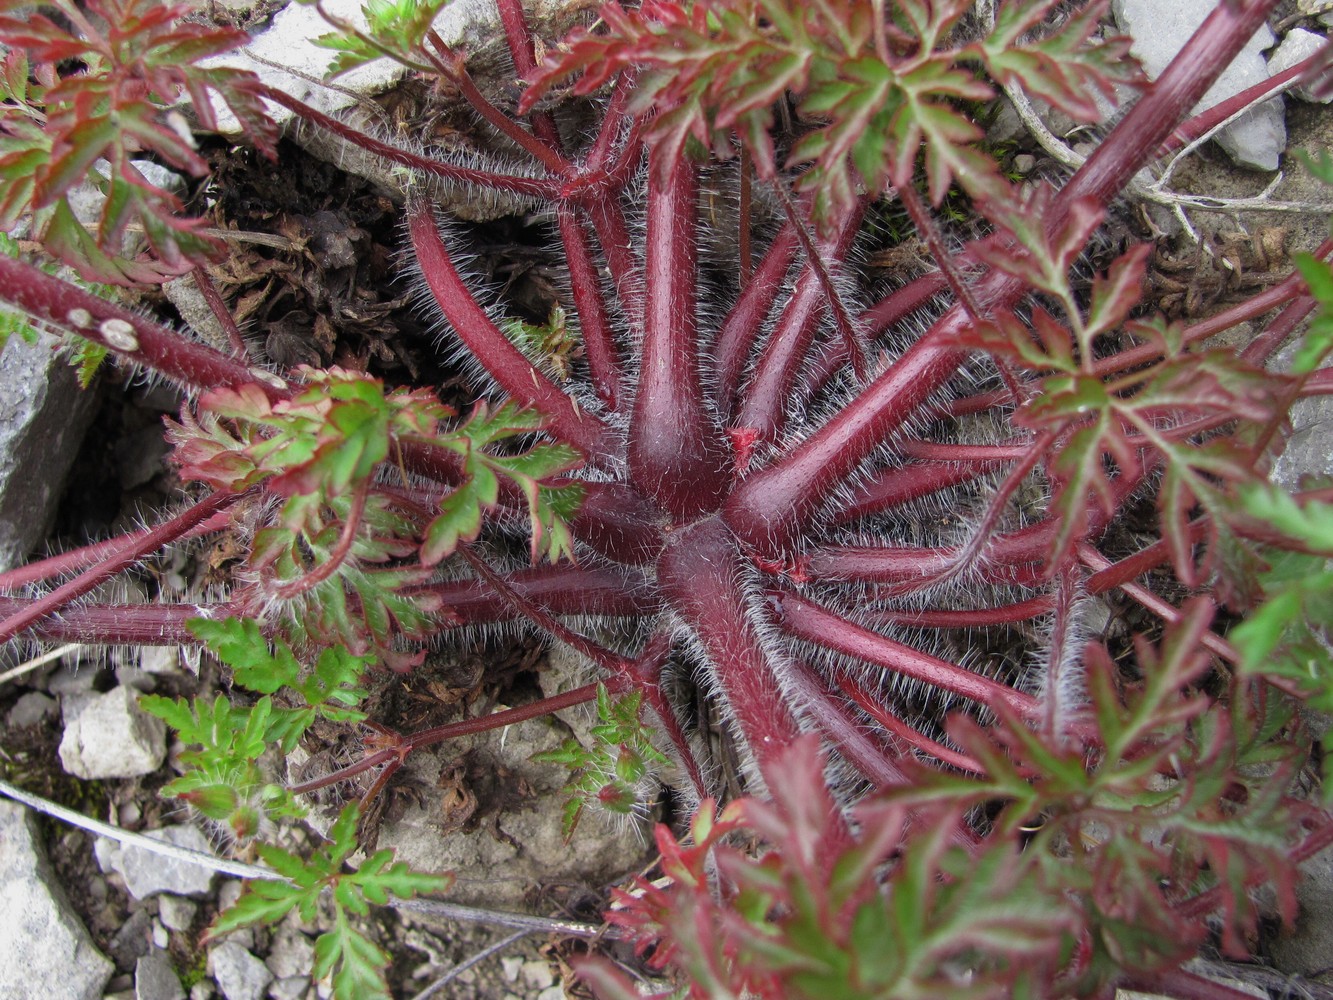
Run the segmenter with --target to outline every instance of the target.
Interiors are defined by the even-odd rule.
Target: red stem
[[[655,499],[669,516],[684,519],[715,509],[723,495],[729,456],[724,451],[722,432],[705,406],[700,377],[696,305],[697,169],[684,160],[674,166],[664,183],[651,185],[648,195],[644,333],[638,385],[631,416],[628,453],[630,477],[644,495]]]
[[[76,571],[99,562],[125,545],[149,534],[153,529],[146,528],[90,544],[35,561],[0,574],[0,591],[7,591]],[[231,524],[231,514],[220,512],[181,535],[177,541],[183,541],[224,529]]]
[[[822,252],[840,262],[855,236],[864,213],[857,211],[843,218],[831,239],[819,245],[810,242],[802,272],[761,352],[754,373],[741,392],[741,402],[734,423],[736,427],[756,432],[759,440],[772,441],[779,437],[785,428],[784,411],[790,412],[794,387],[801,373],[801,366],[830,302],[840,307],[820,257]],[[844,357],[847,349],[845,335],[842,341]],[[850,323],[844,312],[843,319]]]
[[[276,588],[276,597],[281,600],[290,600],[314,588],[334,574],[349,555],[363,516],[370,489],[370,480],[366,479],[356,490],[345,521],[334,549],[324,561],[316,565],[307,573],[295,580]]]
[[[263,96],[291,110],[300,117],[385,160],[412,168],[428,175],[467,185],[474,185],[524,196],[548,200],[557,199],[561,182],[546,178],[537,178],[461,167],[415,154],[369,136],[279,90],[265,86],[261,88]]]
[[[505,585],[546,612],[555,615],[587,615],[611,617],[638,617],[655,613],[660,609],[647,577],[639,571],[616,567],[586,567],[561,564],[554,566],[540,566],[504,574]],[[514,606],[483,580],[464,579],[447,583],[429,584],[407,590],[408,596],[427,594],[437,596],[454,620],[445,624],[457,626],[498,622],[513,617]]]
[[[464,736],[493,730],[555,713],[563,709],[595,700],[598,685],[594,683],[526,705],[419,731],[402,738],[396,745],[369,755],[354,763],[333,773],[289,788],[291,794],[305,794],[347,780],[382,764],[401,759],[414,750]]]
[[[50,617],[70,603],[144,556],[177,539],[194,527],[235,504],[244,495],[217,492],[209,495],[183,512],[141,535],[122,540],[122,544],[108,553],[103,561],[91,567],[56,589],[0,621],[0,642],[5,642],[42,619]]]
[[[746,544],[770,556],[790,550],[816,514],[870,454],[915,412],[929,394],[956,370],[960,354],[954,346],[968,328],[965,310],[956,306],[853,401],[776,463],[748,477],[732,494],[725,507],[726,521]],[[1156,82],[1152,90],[1129,111],[1053,201],[1044,221],[1048,233],[1060,232],[1073,205],[1086,199],[1106,205],[1152,157],[1185,110],[1193,106],[1262,22],[1276,0],[1246,0],[1217,6]],[[977,284],[976,299],[991,308],[1007,308],[1024,290],[1021,281],[993,271]]]
[[[1025,719],[1038,720],[1041,714],[1040,704],[1030,696],[967,670],[854,624],[842,616],[796,594],[787,592],[781,594],[777,604],[781,624],[793,636],[923,682],[933,687],[967,698],[987,707],[1004,704]]]
[[[990,607],[950,610],[928,609],[875,610],[866,614],[865,620],[868,625],[883,626],[902,625],[929,628],[949,629],[958,628],[979,628],[1026,622],[1050,612],[1054,603],[1051,595],[1046,594],[1015,603]]]
[[[624,395],[620,357],[613,333],[607,304],[602,295],[602,285],[592,249],[592,243],[579,212],[570,206],[562,205],[557,208],[558,222],[566,256],[575,310],[578,318],[581,337],[594,387],[603,404],[612,412],[620,410]]]
[[[459,89],[460,94],[484,120],[525,151],[554,174],[562,176],[571,173],[574,166],[549,144],[523,129],[514,119],[491,103],[478,88],[467,71],[462,57],[450,50],[435,31],[431,29],[425,38],[435,51],[427,53],[436,69]]]
[[[922,460],[906,462],[902,466],[880,470],[858,485],[851,500],[838,509],[834,517],[835,524],[845,524],[865,516],[881,513],[925,496],[932,495],[977,478],[999,468],[1002,461]]]
[[[73,642],[109,645],[155,646],[201,645],[185,627],[185,621],[199,617],[225,618],[233,613],[227,605],[159,604],[90,604],[67,607],[54,617],[40,618],[31,628],[31,634],[45,640],[64,643]],[[17,616],[36,606],[40,599],[0,597],[0,615]]]
[[[642,331],[644,309],[641,267],[633,249],[635,242],[630,233],[626,219],[614,193],[585,202],[582,206],[590,218],[600,247],[606,259],[622,314],[633,332]]]
[[[287,390],[272,383],[277,377],[250,368],[204,344],[192,341],[141,315],[107,301],[69,283],[46,274],[21,260],[0,254],[0,299],[29,314],[35,321],[80,335],[197,391],[256,383],[272,402],[288,397]]]
[[[1118,585],[1122,591],[1146,609],[1170,624],[1175,624],[1183,619],[1183,612],[1140,585],[1129,582],[1124,582]],[[1239,653],[1220,636],[1209,630],[1205,630],[1198,641],[1211,652],[1233,664],[1239,662]],[[1080,544],[1077,549],[1080,561],[1091,570],[1100,571],[1110,568],[1113,564],[1088,544]],[[1207,600],[1212,606],[1212,599],[1200,596],[1199,600]]]
[[[549,431],[558,438],[574,445],[594,459],[609,457],[614,451],[613,434],[598,418],[583,411],[523,355],[505,336],[475,300],[455,267],[437,227],[432,210],[422,202],[409,209],[409,232],[424,276],[436,301],[461,341],[505,391],[522,405],[535,409],[547,418]]]
[[[1328,58],[1327,52],[1320,51],[1295,65],[1227,98],[1203,112],[1188,119],[1177,126],[1157,150],[1156,158],[1163,158],[1191,143],[1237,112],[1259,102],[1291,80],[1297,79],[1304,73]]]
[[[715,380],[715,403],[723,419],[730,422],[736,392],[765,319],[785,282],[799,244],[795,228],[789,222],[777,233],[756,270],[750,276],[737,300],[730,310],[713,346],[713,369]]]
[[[873,695],[848,674],[840,672],[837,681],[842,690],[862,709],[893,735],[913,748],[924,752],[932,757],[961,770],[983,775],[988,773],[983,766],[970,757],[929,738],[895,716],[883,706],[881,699]]]
[[[205,269],[201,265],[190,272],[193,280],[213,315],[223,327],[234,354],[240,360],[249,361],[248,349],[240,330],[230,310],[225,303]]]
[[[730,534],[716,518],[707,518],[680,529],[671,536],[658,563],[658,585],[671,606],[695,635],[700,652],[713,666],[718,692],[762,772],[767,774],[801,732],[778,674],[790,664],[777,664],[761,642],[742,583],[743,561]]]

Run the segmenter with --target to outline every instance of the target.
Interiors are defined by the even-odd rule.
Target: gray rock
[[[61,342],[55,336],[43,333],[33,345],[13,336],[0,356],[0,572],[21,563],[49,533],[60,494],[94,412],[96,394],[79,388],[74,370],[54,352]]]
[[[133,910],[125,922],[116,933],[109,944],[109,950],[118,967],[124,969],[132,969],[140,958],[149,953],[151,946],[152,917],[146,909],[139,908]]]
[[[97,1000],[114,971],[113,964],[95,948],[85,927],[73,913],[44,854],[34,820],[24,806],[0,800],[0,928],[0,996],[8,1000]]]
[[[115,844],[105,840],[96,847],[98,860],[105,870],[114,870],[122,876],[129,892],[138,900],[162,893],[178,896],[204,896],[210,891],[216,873],[209,868],[162,855],[145,848]],[[175,826],[146,833],[150,838],[188,849],[211,854],[213,849],[204,834],[192,826]]]
[[[127,490],[147,484],[166,471],[166,457],[170,450],[162,427],[150,425],[120,438],[113,448],[119,480],[122,487]]]
[[[177,674],[181,672],[180,665],[180,649],[172,646],[150,646],[139,649],[139,668],[146,673],[157,675]]]
[[[165,723],[139,708],[135,693],[130,689],[122,686],[82,703],[74,714],[66,710],[65,730],[58,750],[62,765],[69,774],[88,779],[133,777],[150,773],[161,766],[166,756]]]
[[[1300,880],[1297,885],[1297,897],[1300,911],[1293,927],[1285,928],[1269,945],[1274,967],[1285,974],[1312,977],[1333,968],[1333,851],[1326,850],[1302,865]]]
[[[275,980],[269,987],[267,995],[271,1000],[303,1000],[310,992],[310,979],[306,976],[298,976]]]
[[[1328,40],[1323,36],[1301,28],[1295,28],[1288,32],[1281,43],[1268,60],[1268,68],[1270,75],[1275,75],[1307,59],[1328,44]],[[1319,102],[1311,87],[1302,85],[1291,88],[1288,92],[1297,99],[1312,102]],[[1324,99],[1321,103],[1333,103],[1333,97]]]
[[[313,7],[292,3],[274,17],[269,27],[253,37],[246,49],[201,62],[206,66],[223,65],[234,66],[256,73],[264,82],[306,102],[329,115],[355,104],[357,95],[374,95],[390,87],[404,74],[404,68],[388,59],[379,59],[339,77],[337,91],[311,82],[323,78],[333,53],[315,45],[313,40],[329,32],[328,24]],[[498,31],[501,26],[493,0],[457,0],[447,5],[432,25],[447,45],[453,46]],[[364,27],[363,0],[327,0],[322,6],[332,15]],[[221,101],[213,98],[220,131],[231,135],[239,131],[239,121]],[[268,111],[281,125],[294,116],[288,109],[274,106]]]
[[[277,979],[287,979],[300,976],[309,977],[314,961],[314,944],[308,937],[295,928],[285,925],[275,934],[265,963]]]
[[[139,693],[151,693],[156,689],[157,681],[155,676],[135,665],[124,664],[116,667],[114,673],[119,685],[130,688]]]
[[[21,695],[6,717],[6,724],[9,729],[16,729],[36,725],[57,714],[58,706],[56,700],[38,691],[31,691]]]
[[[189,899],[174,895],[164,893],[158,897],[159,909],[159,918],[164,927],[174,931],[183,932],[188,931],[192,926],[198,910],[198,904]]]
[[[1315,396],[1296,401],[1289,413],[1292,432],[1281,455],[1275,460],[1270,476],[1271,481],[1288,492],[1296,492],[1302,488],[1302,480],[1306,477],[1333,477],[1333,397]],[[1297,341],[1286,346],[1274,357],[1269,366],[1273,371],[1288,372],[1301,342]]]
[[[162,952],[153,951],[138,960],[135,969],[135,1000],[184,1000],[186,994],[179,978],[171,963]]]
[[[231,353],[230,340],[220,321],[209,306],[193,275],[185,275],[163,284],[163,291],[187,325],[200,339],[224,353]]]
[[[262,1000],[273,976],[265,964],[241,946],[231,941],[225,941],[213,949],[208,958],[213,977],[226,1000]]]
[[[1176,0],[1168,5],[1155,0],[1112,0],[1112,11],[1120,27],[1134,38],[1132,54],[1141,60],[1149,77],[1155,80],[1216,5],[1215,0]],[[1286,130],[1282,97],[1276,97],[1254,108],[1217,135],[1218,144],[1240,165],[1261,170],[1276,170],[1286,145]],[[1269,72],[1262,53],[1274,44],[1275,38],[1266,26],[1260,29],[1206,93],[1194,110],[1202,111],[1249,87],[1268,79]]]
[[[76,653],[74,658],[67,658],[47,679],[47,691],[62,698],[68,695],[86,694],[92,692],[100,667],[96,664],[79,662]]]

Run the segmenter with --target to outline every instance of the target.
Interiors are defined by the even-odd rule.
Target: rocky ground
[[[273,1000],[326,997],[328,984],[310,981],[314,939],[325,923],[290,920],[271,930],[236,932],[206,949],[202,932],[240,891],[240,881],[80,830],[0,799],[0,997]],[[397,380],[438,384],[466,396],[466,386],[435,357],[431,336],[392,277],[397,242],[394,199],[384,189],[323,164],[292,143],[277,168],[219,141],[207,150],[216,170],[215,222],[271,237],[248,245],[212,275],[248,329],[265,331],[254,347],[279,363],[348,364]],[[559,832],[562,774],[528,759],[587,725],[587,717],[574,713],[417,754],[386,797],[378,840],[422,869],[457,873],[453,901],[571,921],[596,922],[608,888],[652,861],[644,829],[584,825],[568,847]],[[137,709],[136,693],[188,695],[217,686],[216,665],[183,661],[176,651],[70,649],[16,674],[35,650],[16,651],[0,668],[0,778],[94,818],[204,853],[226,852],[221,840],[156,793],[173,775],[174,748],[161,723]],[[15,343],[0,362],[0,563],[120,530],[167,504],[177,485],[165,464],[160,422],[180,401],[164,386],[126,387],[124,374],[109,372],[94,391],[82,393],[48,346]],[[516,936],[512,928],[385,910],[368,917],[368,926],[393,956],[393,995],[538,1000],[580,995],[568,964],[584,945],[548,932]],[[576,664],[531,642],[495,642],[439,654],[405,681],[385,682],[376,693],[376,717],[409,730],[520,703],[580,681]],[[1282,217],[1254,214],[1199,225],[1215,255],[1197,252],[1184,236],[1165,240],[1156,293],[1187,315],[1208,308],[1273,270],[1287,248],[1308,245],[1326,231],[1327,216]],[[1260,943],[1276,970],[1232,969],[1259,996],[1328,996],[1333,982],[1333,862],[1324,857],[1310,864],[1300,927]],[[1291,101],[1252,124],[1239,154],[1260,170],[1241,170],[1214,151],[1197,158],[1173,180],[1175,189],[1246,198],[1261,191],[1284,148],[1333,146],[1328,108]],[[552,292],[540,259],[528,253],[530,221],[487,209],[476,239],[482,261],[538,319]],[[233,553],[202,545],[144,565],[116,597],[198,593],[221,582]],[[1278,477],[1333,471],[1333,408],[1308,402]],[[997,131],[993,139],[1017,143],[1012,165],[1020,174],[1057,168],[1046,151]],[[343,734],[322,731],[295,767],[319,768],[344,753]],[[389,114],[420,115],[428,98],[407,86],[381,103]],[[1295,169],[1271,198],[1328,200]],[[157,305],[168,315],[198,315],[183,286]],[[469,141],[453,116],[432,108],[437,135]],[[243,19],[281,5],[232,4]],[[1169,207],[1144,210],[1172,233]],[[312,843],[317,833],[296,829],[288,847]],[[1289,26],[1321,31],[1320,21],[1307,17]]]

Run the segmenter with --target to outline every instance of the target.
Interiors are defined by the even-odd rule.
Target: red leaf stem
[[[1126,581],[1118,585],[1121,591],[1168,624],[1175,624],[1184,618],[1183,612],[1140,585]],[[1240,657],[1235,648],[1214,632],[1205,629],[1199,640],[1200,644],[1216,655],[1231,663],[1239,663]],[[1081,543],[1077,548],[1078,557],[1085,566],[1094,571],[1108,570],[1113,564],[1089,545]],[[1211,598],[1202,596],[1198,600],[1207,601],[1210,607],[1214,606]]]
[[[944,491],[995,470],[1003,464],[999,460],[974,460],[969,461],[947,460],[917,460],[906,462],[901,466],[878,471],[856,486],[852,499],[837,510],[833,519],[835,524],[845,524],[865,516],[881,513],[923,497]]]
[[[559,439],[574,445],[594,459],[608,457],[614,453],[613,437],[609,429],[596,417],[583,411],[523,355],[505,336],[475,300],[455,267],[437,227],[433,213],[428,206],[419,203],[409,210],[409,232],[426,281],[443,313],[460,339],[505,391],[522,405],[537,410],[549,420],[548,430]]]
[[[847,673],[841,672],[837,676],[837,684],[859,707],[873,718],[890,733],[911,747],[960,770],[983,775],[987,773],[985,768],[971,757],[944,745],[924,735],[886,709],[880,698],[874,695]]]
[[[984,706],[1006,705],[1026,720],[1039,720],[1042,708],[1034,698],[954,664],[932,656],[850,622],[844,617],[792,592],[780,592],[777,606],[781,624],[793,636],[923,682],[933,687],[967,698]]]
[[[715,403],[724,422],[730,423],[737,390],[765,320],[786,280],[800,242],[795,229],[789,222],[778,231],[759,264],[750,276],[723,324],[713,346],[712,368],[715,381]]]
[[[724,452],[723,436],[704,400],[699,368],[700,363],[696,312],[697,169],[686,161],[676,165],[664,183],[652,186],[648,194],[644,332],[638,386],[631,415],[628,456],[631,479],[644,495],[655,499],[668,515],[684,519],[715,509],[723,495],[729,456]]]
[[[680,529],[671,536],[658,563],[658,584],[669,603],[695,635],[700,652],[713,665],[719,694],[763,774],[767,772],[782,759],[783,752],[800,734],[800,728],[790,709],[777,673],[788,665],[776,663],[761,640],[742,582],[743,561],[731,535],[716,518],[707,518]]]
[[[957,628],[980,628],[1027,622],[1049,613],[1053,605],[1053,599],[1048,593],[1011,604],[967,609],[929,609],[875,610],[864,615],[866,625],[883,626],[902,625],[926,628],[952,629]]]
[[[389,748],[375,752],[348,766],[332,773],[288,788],[291,794],[305,794],[349,779],[383,764],[402,759],[411,751],[460,737],[503,728],[507,726],[553,714],[563,709],[595,700],[598,684],[590,684],[529,704],[427,729],[399,738],[399,742]]]
[[[283,381],[265,371],[250,368],[204,344],[195,342],[141,315],[100,298],[72,284],[48,275],[32,265],[6,255],[0,255],[0,300],[21,309],[38,322],[83,336],[196,391],[256,383],[272,402],[289,396]]]
[[[142,534],[121,540],[121,544],[106,555],[102,561],[90,567],[52,592],[35,600],[25,608],[15,611],[0,622],[0,642],[5,642],[42,619],[55,616],[61,609],[146,555],[179,538],[191,529],[235,504],[244,495],[217,492],[209,495],[186,510]]]
[[[342,527],[337,543],[327,559],[317,564],[301,577],[276,589],[275,596],[280,600],[291,600],[317,586],[335,573],[349,555],[361,523],[370,490],[370,480],[366,479],[355,491],[346,520]]]
[[[0,574],[0,591],[8,591],[79,570],[98,563],[124,546],[144,537],[154,529],[143,528],[25,564]],[[180,535],[177,541],[183,541],[225,529],[232,521],[230,513],[223,511],[214,514],[205,521]]]
[[[425,36],[434,51],[427,53],[433,65],[443,77],[453,84],[481,118],[525,151],[552,173],[559,176],[566,176],[573,171],[574,165],[559,153],[558,148],[527,131],[510,116],[494,105],[478,88],[467,70],[462,56],[450,50],[433,28]]]
[[[352,127],[275,88],[264,86],[261,91],[264,97],[291,110],[302,119],[327,130],[341,138],[384,159],[445,180],[541,199],[554,200],[559,194],[561,182],[555,179],[530,177],[462,167],[425,157],[383,142]]]
[[[557,207],[558,222],[567,262],[574,306],[578,317],[580,333],[592,381],[598,396],[609,411],[620,411],[624,401],[624,390],[621,359],[611,326],[610,311],[602,293],[602,284],[595,260],[591,240],[585,228],[581,213],[566,204]]]
[[[249,362],[248,349],[240,330],[230,310],[222,298],[204,267],[198,265],[191,273],[194,282],[213,315],[222,327],[231,346],[233,354],[242,361]]]
[[[659,609],[648,578],[638,571],[614,567],[558,566],[540,566],[507,573],[504,577],[505,584],[524,599],[555,615],[586,615],[612,617],[634,617],[656,613]],[[444,583],[427,584],[406,591],[407,595],[429,594],[437,597],[453,620],[445,626],[457,626],[498,622],[514,617],[513,601],[506,601],[485,580],[465,579]]]
[[[820,256],[842,261],[859,228],[864,213],[857,211],[843,217],[828,239],[810,243],[799,278],[760,354],[753,374],[744,387],[734,426],[757,432],[758,440],[773,441],[785,430],[784,410],[789,412],[794,388],[801,373],[802,365],[831,301],[840,309],[841,302],[830,297],[830,278]],[[844,334],[838,339],[845,357],[847,339],[853,334]],[[842,318],[847,326],[851,323],[844,310]]]
[[[103,645],[167,646],[199,646],[199,642],[184,626],[189,619],[200,617],[225,618],[235,613],[226,605],[156,604],[84,604],[67,607],[54,617],[41,617],[31,626],[29,634],[44,640],[63,643],[76,642]],[[0,597],[0,615],[13,618],[24,614],[39,603],[40,598]]]
[[[1157,150],[1156,158],[1161,159],[1182,148],[1208,132],[1240,110],[1262,102],[1265,97],[1280,90],[1288,82],[1297,79],[1309,70],[1328,58],[1327,53],[1318,52],[1287,69],[1232,95],[1177,126]]]

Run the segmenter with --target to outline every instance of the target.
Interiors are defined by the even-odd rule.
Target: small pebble
[[[550,967],[546,962],[533,960],[525,962],[522,967],[522,974],[525,984],[532,989],[542,990],[550,986],[554,980],[554,976]]]
[[[169,894],[165,894],[158,897],[160,919],[163,926],[173,931],[184,932],[189,930],[193,924],[198,908],[198,904],[186,898]]]

